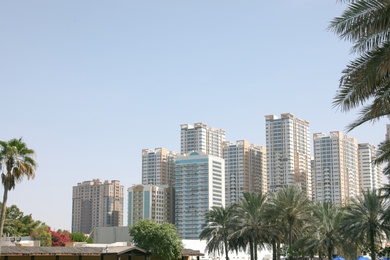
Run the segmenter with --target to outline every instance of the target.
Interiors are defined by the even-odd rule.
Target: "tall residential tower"
[[[142,184],[147,185],[172,185],[174,180],[174,158],[179,154],[174,152],[169,151],[165,148],[157,148],[153,149],[142,149]]]
[[[118,180],[106,181],[102,181],[98,179],[95,179],[91,181],[85,181],[76,185],[78,186],[73,186],[72,199],[72,232],[91,233],[94,227],[104,227],[123,226],[123,208],[124,188]]]
[[[245,140],[240,140],[235,143],[227,142],[223,142],[223,157],[225,160],[225,190],[226,206],[237,203],[242,196],[244,192],[257,193],[261,193],[265,194],[267,190],[266,153],[265,147],[252,144]]]
[[[171,214],[170,209],[170,190],[168,185],[134,185],[128,189],[128,226],[131,226],[144,219],[149,219],[153,220],[158,223],[163,223],[168,222],[173,223]]]
[[[279,118],[274,115],[269,115],[265,116],[266,120],[266,143],[267,165],[267,180],[268,192],[274,192],[286,186],[293,185],[299,186],[310,199],[312,194],[311,185],[311,159],[309,126],[309,122],[298,118],[294,118],[294,114],[286,113]]]
[[[372,163],[375,158],[376,158],[378,151],[375,146],[367,143],[358,144],[359,167],[360,179],[360,186],[361,190],[372,189],[379,189],[383,187],[382,174],[382,166]]]
[[[175,206],[175,224],[178,230],[180,239],[199,239],[199,235],[202,230],[202,226],[205,222],[205,213],[210,210],[213,206],[225,206],[225,166],[224,159],[211,155],[199,152],[192,152],[189,154],[176,157],[175,183],[176,187]]]
[[[222,144],[225,140],[226,131],[221,129],[212,128],[203,123],[196,123],[193,125],[185,124],[181,125],[181,154],[186,154],[195,151],[204,153],[220,157],[222,157]]]
[[[313,134],[314,140],[315,187],[316,201],[327,201],[339,204],[347,203],[351,198],[360,196],[358,160],[358,145],[356,139],[345,135],[338,131],[334,131],[328,136],[322,133],[317,133]]]

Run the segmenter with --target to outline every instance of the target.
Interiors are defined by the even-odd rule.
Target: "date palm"
[[[3,234],[3,230],[5,218],[6,209],[6,205],[8,197],[8,193],[10,190],[15,188],[17,182],[20,182],[25,176],[28,179],[34,178],[37,165],[33,157],[35,154],[34,150],[28,148],[21,138],[19,139],[12,139],[8,141],[0,141],[0,151],[1,179],[4,189],[3,200],[0,218],[0,238]]]
[[[338,207],[334,205],[330,202],[318,202],[313,204],[311,208],[311,216],[309,221],[306,226],[303,238],[306,242],[306,246],[314,251],[325,252],[327,253],[328,259],[332,259],[332,256],[334,252],[334,249],[338,249],[339,253],[344,248],[345,240],[342,235],[341,230],[341,226],[343,218],[344,217],[342,208]]]
[[[390,21],[388,18],[390,15],[390,1],[386,0],[340,0],[349,4],[341,16],[333,19],[330,24],[329,29],[335,32],[342,39],[353,42],[352,52],[359,55],[357,58],[349,63],[342,73],[339,89],[334,100],[334,105],[341,108],[341,110],[346,112],[358,107],[362,106],[359,117],[347,127],[349,131],[366,122],[374,122],[385,116],[390,115]]]
[[[343,219],[342,230],[344,234],[363,245],[369,245],[371,259],[376,259],[376,245],[381,243],[383,239],[384,239],[390,235],[390,227],[388,219],[386,219],[386,212],[388,209],[388,204],[385,199],[381,196],[377,190],[365,190],[360,198],[353,199],[351,204],[347,205],[345,209],[345,218]]]
[[[287,243],[289,249],[291,249],[293,244],[293,240],[300,231],[308,217],[308,211],[309,201],[305,194],[301,190],[301,189],[295,186],[287,186],[273,194],[270,198],[269,203],[269,207],[268,214],[272,215],[276,219],[280,221],[286,228],[285,240]]]
[[[257,260],[257,252],[258,248],[264,248],[271,235],[269,231],[269,222],[265,214],[266,202],[266,198],[263,194],[259,193],[249,193],[247,191],[239,201],[237,206],[238,222],[238,231],[233,235],[243,238],[249,245],[250,251],[250,255],[252,260]]]
[[[207,240],[206,250],[210,253],[223,251],[227,260],[230,259],[228,255],[231,248],[229,242],[229,236],[233,233],[235,226],[235,221],[234,206],[230,206],[226,208],[220,207],[214,207],[205,214],[206,221],[202,228],[203,229],[199,237],[202,240]]]

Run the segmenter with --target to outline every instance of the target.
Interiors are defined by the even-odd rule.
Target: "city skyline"
[[[72,188],[76,183],[98,178],[104,180],[118,179],[125,188],[141,182],[142,148],[165,147],[173,151],[180,152],[180,125],[193,122],[205,122],[210,126],[226,130],[226,141],[247,140],[251,143],[265,146],[265,115],[289,113],[310,122],[310,133],[341,131],[357,116],[354,111],[346,114],[331,106],[337,90],[342,71],[353,57],[349,53],[351,44],[341,41],[327,29],[330,20],[342,13],[345,5],[328,0],[310,1],[301,0],[261,2],[195,1],[109,2],[98,0],[56,2],[40,0],[32,2],[23,0],[6,2],[0,10],[0,31],[4,40],[0,42],[0,86],[4,110],[0,140],[22,137],[28,146],[36,151],[38,167],[34,181],[25,179],[9,193],[8,205],[15,204],[24,212],[56,229],[71,229],[71,208]],[[385,138],[387,119],[373,124],[366,124],[347,134],[361,142],[376,145]]]

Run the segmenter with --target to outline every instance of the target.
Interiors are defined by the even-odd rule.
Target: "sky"
[[[233,142],[245,139],[252,143],[265,146],[265,115],[291,113],[296,117],[310,121],[310,133],[341,131],[356,117],[358,110],[344,113],[332,105],[343,69],[354,57],[350,52],[351,43],[340,40],[337,35],[327,29],[330,21],[341,14],[346,6],[335,0],[274,0],[270,1],[238,0],[116,0],[112,1],[92,0],[5,0],[0,2],[0,92],[1,116],[0,141],[22,137],[28,146],[36,151],[37,171],[34,180],[23,179],[9,194],[8,205],[15,204],[26,214],[49,225],[53,229],[71,230],[72,189],[77,183],[93,179],[120,180],[126,189],[141,182],[141,149],[164,147],[172,151],[180,151],[180,125],[204,122],[209,126],[226,130],[226,139]],[[361,143],[377,144],[384,139],[387,120],[382,120],[374,124],[366,124],[349,133]],[[127,199],[125,200],[123,225],[127,225]]]

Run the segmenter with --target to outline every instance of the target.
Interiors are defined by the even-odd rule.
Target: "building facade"
[[[85,181],[76,185],[78,186],[73,186],[72,199],[72,232],[79,232],[87,234],[91,233],[94,227],[104,227],[123,226],[123,208],[124,188],[118,180],[107,181],[103,181],[99,179],[95,179],[91,181]]]
[[[379,189],[383,187],[382,172],[382,166],[373,164],[372,161],[377,157],[378,151],[375,146],[368,143],[358,144],[358,160],[359,164],[360,186],[360,190],[373,189]]]
[[[357,139],[344,135],[341,132],[335,131],[328,136],[322,133],[313,133],[315,174],[315,192],[317,201],[328,201],[338,204],[348,203],[352,197],[358,197],[360,194],[358,158],[357,148],[358,149]]]
[[[268,192],[274,192],[286,186],[294,185],[299,186],[310,199],[312,195],[311,164],[310,137],[309,128],[309,122],[298,118],[294,118],[294,114],[286,113],[279,118],[274,115],[269,115],[265,116],[266,120],[266,143],[267,165],[267,186]]]
[[[225,202],[226,206],[237,203],[242,196],[244,192],[257,193],[261,193],[265,194],[267,191],[266,152],[265,147],[252,144],[245,140],[240,140],[235,143],[227,142],[223,142],[223,157],[225,160]]]
[[[175,178],[176,191],[175,202],[175,224],[178,230],[180,239],[199,239],[199,235],[202,230],[202,225],[205,221],[204,214],[214,206],[225,206],[225,166],[224,159],[214,156],[199,152],[193,152],[189,154],[176,157],[176,163],[175,167],[176,171]]]
[[[142,220],[146,219],[150,219],[158,223],[164,223],[168,222],[172,223],[172,216],[173,212],[170,212],[170,190],[168,185],[134,185],[128,189],[128,226],[131,226]]]
[[[181,125],[181,154],[186,154],[191,152],[196,151],[220,157],[222,157],[223,152],[222,149],[222,144],[225,140],[226,136],[226,131],[222,129],[218,129],[209,127],[203,123],[196,123],[193,125],[185,124]]]
[[[169,151],[165,148],[157,148],[153,149],[142,149],[142,184],[147,185],[173,185],[174,179],[174,170],[175,172],[174,163],[174,158],[179,154],[175,152]]]

